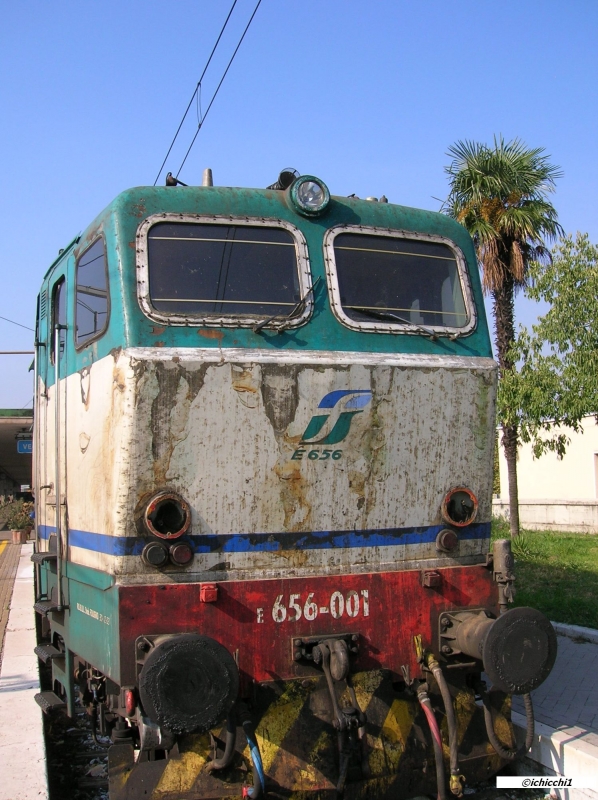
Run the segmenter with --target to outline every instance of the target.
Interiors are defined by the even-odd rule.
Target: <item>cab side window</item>
[[[76,304],[75,327],[75,345],[79,347],[102,334],[106,330],[108,319],[109,308],[106,254],[104,240],[100,237],[78,259],[76,269]]]

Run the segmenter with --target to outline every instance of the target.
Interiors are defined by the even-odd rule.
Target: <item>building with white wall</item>
[[[521,527],[532,529],[547,529],[598,533],[598,427],[594,415],[583,419],[583,432],[576,433],[570,429],[561,429],[571,440],[562,459],[549,452],[537,459],[533,455],[531,445],[520,444],[518,462],[519,508]],[[499,450],[500,478],[500,496],[493,501],[494,515],[507,516],[509,508],[507,467],[502,446]]]

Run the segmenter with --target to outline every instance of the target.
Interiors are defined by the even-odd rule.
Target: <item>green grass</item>
[[[543,612],[553,621],[598,629],[598,535],[569,533],[552,531],[522,531],[521,535],[511,542],[515,559],[516,591],[515,606],[530,606]],[[494,519],[492,526],[492,539],[509,538],[509,530],[506,521]]]

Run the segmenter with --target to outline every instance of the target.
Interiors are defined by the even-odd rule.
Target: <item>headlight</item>
[[[301,213],[308,216],[316,216],[324,212],[330,201],[330,193],[325,183],[318,178],[307,175],[298,178],[290,187],[290,195],[292,203],[297,209]]]
[[[458,487],[450,490],[444,499],[441,508],[441,513],[444,520],[450,524],[459,527],[464,527],[470,524],[475,520],[478,509],[478,502],[476,497],[471,490],[465,487]]]
[[[143,510],[142,520],[147,532],[162,539],[176,539],[188,531],[191,521],[191,512],[188,504],[181,496],[174,492],[168,491],[162,491],[152,497]]]

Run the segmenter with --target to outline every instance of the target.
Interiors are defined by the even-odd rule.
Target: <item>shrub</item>
[[[7,528],[11,530],[22,530],[33,526],[33,521],[31,516],[34,506],[32,502],[26,502],[22,500],[18,500],[3,507],[3,515]]]

